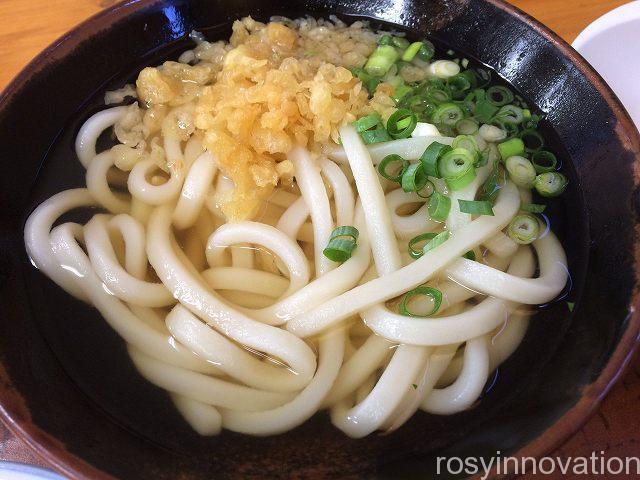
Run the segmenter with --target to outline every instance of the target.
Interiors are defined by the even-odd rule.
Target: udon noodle
[[[452,200],[447,216],[434,219],[430,199],[378,174],[387,155],[400,155],[410,165],[419,165],[427,147],[456,145],[455,130],[421,121],[412,137],[366,144],[353,121],[376,114],[390,125],[399,84],[414,85],[429,78],[449,81],[461,68],[453,61],[408,61],[401,72],[387,72],[373,95],[363,87],[364,75],[344,67],[360,68],[373,57],[384,35],[357,23],[278,19],[267,25],[247,19],[236,23],[231,43],[210,43],[195,35],[199,46],[159,68],[142,70],[136,86],[107,94],[108,103],[137,95],[140,104],[107,108],[88,118],[78,133],[75,153],[86,170],[86,185],[55,194],[36,208],[25,225],[25,245],[33,264],[68,293],[94,307],[127,344],[130,357],[143,378],[167,391],[184,419],[201,435],[214,435],[225,429],[252,435],[275,435],[297,427],[321,409],[329,410],[332,424],[353,438],[399,428],[418,410],[446,416],[473,407],[492,372],[516,350],[527,330],[531,306],[552,301],[564,288],[568,273],[564,250],[551,229],[529,241],[517,243],[509,232],[523,205],[531,203],[530,191],[506,175],[491,203],[492,214],[462,211],[462,199],[473,203],[499,167],[501,134],[488,129],[471,134],[488,159],[476,163],[473,181],[454,189],[443,178],[429,177],[434,191]],[[324,252],[335,229],[346,225],[359,233],[347,258],[339,263]],[[409,256],[407,241],[428,232],[448,234],[446,241]],[[58,221],[65,213],[78,208],[98,208],[87,224]],[[119,144],[100,153],[95,143],[112,126]],[[424,286],[441,293],[407,297],[407,293]],[[325,52],[309,54],[311,47]]]

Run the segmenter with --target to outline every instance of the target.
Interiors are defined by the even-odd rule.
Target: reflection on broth
[[[522,98],[464,58],[442,57],[429,41],[370,29],[366,23],[278,18],[265,25],[248,18],[235,22],[230,42],[210,42],[194,31],[195,48],[183,53],[178,61],[142,69],[135,84],[104,95],[107,105],[135,97],[133,104],[108,107],[87,119],[78,133],[75,152],[87,171],[85,187],[59,192],[36,208],[25,225],[25,243],[32,263],[71,295],[95,307],[126,343],[131,359],[142,377],[168,392],[181,415],[201,435],[216,435],[223,429],[258,436],[274,435],[296,428],[321,409],[328,409],[333,425],[354,438],[399,429],[418,410],[445,416],[471,408],[499,380],[496,369],[519,347],[536,307],[554,300],[571,281],[564,251],[543,211],[568,185],[537,127],[541,119]],[[85,224],[57,221],[70,210],[97,207]],[[97,137],[111,128],[119,144],[97,152]]]

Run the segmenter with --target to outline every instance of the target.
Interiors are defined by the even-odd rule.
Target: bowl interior
[[[598,376],[624,330],[635,276],[627,254],[633,250],[631,199],[633,153],[625,151],[612,128],[617,119],[592,82],[537,31],[489,2],[475,2],[462,9],[463,1],[444,6],[437,2],[405,2],[394,14],[369,6],[341,2],[313,3],[293,9],[283,3],[266,8],[249,0],[234,8],[230,3],[194,1],[121,7],[122,19],[104,22],[105,30],[75,38],[80,44],[40,72],[35,72],[0,112],[0,140],[9,155],[23,158],[16,176],[0,180],[12,209],[2,214],[3,250],[0,262],[3,293],[0,308],[6,320],[0,323],[0,352],[3,366],[30,417],[23,420],[63,442],[65,450],[103,471],[122,478],[282,477],[299,476],[337,477],[362,474],[398,478],[433,473],[436,455],[490,454],[513,452],[537,437],[580,399],[583,388]],[[480,62],[491,65],[549,116],[543,128],[572,183],[567,193],[550,207],[549,216],[568,253],[572,283],[561,300],[541,308],[516,354],[502,366],[475,409],[454,416],[436,417],[420,413],[395,433],[353,441],[331,426],[326,414],[320,414],[290,433],[268,438],[254,438],[226,432],[210,439],[197,436],[181,419],[165,394],[140,378],[129,361],[122,341],[94,310],[72,299],[32,267],[24,252],[21,233],[25,218],[36,205],[57,191],[84,185],[84,172],[73,152],[74,137],[85,118],[103,107],[103,92],[131,82],[142,67],[175,57],[191,45],[184,36],[195,27],[211,39],[228,38],[232,20],[249,13],[263,21],[273,14],[326,16],[335,12],[349,22],[361,15],[394,22],[417,38],[429,34],[438,44],[440,53],[451,47]],[[593,174],[602,159],[612,162],[622,171],[615,188]],[[576,121],[573,101],[587,97],[593,107],[588,126]],[[54,104],[46,124],[27,113],[45,99]],[[470,29],[475,16],[491,18],[485,32]],[[501,50],[479,46],[481,37]],[[565,79],[551,90],[550,78]],[[576,309],[570,313],[566,301],[576,302]],[[105,146],[112,140],[105,134],[99,141]],[[598,136],[591,133],[594,124],[600,128]]]

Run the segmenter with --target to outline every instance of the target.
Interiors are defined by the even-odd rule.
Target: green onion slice
[[[389,70],[394,63],[398,60],[399,54],[395,47],[391,45],[379,45],[370,56],[364,67],[365,72],[374,77],[383,77]]]
[[[467,185],[472,182],[476,175],[474,164],[476,160],[476,156],[468,150],[461,148],[456,148],[442,155],[438,162],[438,170],[440,174],[445,180],[450,189],[454,190],[458,190],[463,188]]]
[[[523,109],[514,105],[504,105],[497,113],[495,118],[501,122],[505,124],[509,124],[516,125],[521,123],[524,119]]]
[[[419,197],[424,198],[426,199],[431,197],[436,191],[435,185],[434,184],[431,180],[427,180],[427,181],[424,186],[418,190],[414,191]]]
[[[357,245],[357,241],[359,234],[358,230],[352,226],[342,226],[332,230],[327,247],[323,250],[323,254],[332,261],[339,262],[344,262],[350,258]]]
[[[532,162],[536,172],[541,173],[551,172],[555,170],[557,166],[557,159],[555,155],[551,152],[543,150],[539,150],[532,154]]]
[[[523,156],[525,153],[525,146],[523,140],[519,138],[512,138],[510,139],[497,145],[497,147],[502,159],[505,160],[513,156]]]
[[[470,250],[463,255],[464,258],[474,261],[476,260],[476,255],[474,251],[472,250]]]
[[[376,112],[369,115],[362,117],[352,123],[358,133],[361,133],[376,127],[382,123],[382,120],[380,114]]]
[[[409,62],[413,60],[413,59],[418,53],[423,46],[423,42],[412,42],[406,49],[403,53],[401,59],[404,61]]]
[[[531,243],[539,237],[540,225],[536,217],[530,214],[521,214],[513,218],[508,227],[507,232],[510,238],[517,243],[525,245]]]
[[[534,187],[539,194],[544,197],[556,197],[563,193],[568,184],[567,178],[562,174],[558,172],[547,172],[538,175],[534,183]]]
[[[452,148],[463,148],[467,150],[473,154],[478,155],[479,151],[478,145],[476,140],[473,136],[469,135],[460,135],[455,137],[452,143]]]
[[[416,192],[423,189],[426,185],[428,181],[428,178],[423,169],[421,163],[415,163],[408,166],[404,172],[401,179],[401,185],[404,192]]]
[[[361,133],[361,136],[365,144],[370,144],[384,142],[392,140],[388,133],[386,129],[380,127],[373,130],[368,130]]]
[[[444,222],[449,214],[451,206],[451,199],[448,197],[436,191],[432,195],[429,202],[428,209],[428,213],[432,220],[440,222]]]
[[[418,50],[417,56],[420,60],[427,61],[427,62],[431,60],[435,54],[435,48],[432,42],[427,40],[423,40],[422,45],[419,51]]]
[[[519,137],[524,142],[525,148],[527,152],[531,152],[540,150],[545,144],[544,139],[536,130],[532,129],[525,129],[520,133]]]
[[[464,114],[461,108],[457,105],[453,103],[446,103],[439,106],[435,111],[432,116],[433,123],[446,125],[451,126],[455,126],[460,120],[464,118]]]
[[[412,317],[427,317],[436,313],[441,307],[443,295],[440,290],[430,287],[420,286],[406,293],[403,297],[399,305],[399,313],[402,315]],[[433,308],[428,314],[417,314],[408,310],[408,304],[411,299],[419,296],[423,296],[430,297],[433,302]]]
[[[471,118],[467,118],[459,121],[455,126],[455,127],[459,134],[464,135],[472,135],[479,131],[479,126],[478,122]]]
[[[399,155],[395,154],[391,154],[386,156],[385,156],[378,166],[378,171],[381,176],[391,181],[400,182],[403,175],[411,163]],[[391,174],[394,170],[398,172],[397,174]]]
[[[410,256],[415,259],[419,258],[424,254],[423,249],[424,245],[420,246],[416,249],[415,247],[423,242],[429,241],[435,238],[438,235],[435,233],[428,232],[419,235],[411,239],[408,244],[408,251]]]
[[[435,236],[434,238],[424,245],[423,249],[423,253],[427,253],[427,252],[436,248],[442,244],[449,239],[450,233],[449,231],[443,231]]]
[[[426,175],[437,178],[441,178],[438,169],[438,161],[443,155],[452,150],[451,146],[435,142],[434,142],[429,145],[420,158],[420,161],[423,166],[423,169]]]
[[[495,106],[500,107],[506,105],[510,103],[514,100],[514,96],[512,92],[507,88],[502,86],[493,86],[488,88],[486,92],[487,96],[487,100]]]
[[[506,159],[505,165],[511,179],[514,183],[520,187],[531,189],[535,181],[537,173],[531,161],[521,156],[512,156]]]
[[[491,202],[482,200],[476,201],[471,201],[459,199],[458,201],[459,205],[460,212],[475,215],[483,215],[494,216]]]
[[[547,205],[531,203],[525,203],[527,204],[522,204],[520,209],[523,211],[531,213],[541,213],[545,210],[546,206]]]
[[[408,109],[398,109],[391,115],[387,121],[387,130],[390,136],[395,139],[408,138],[416,127],[417,123],[417,117],[413,112]]]

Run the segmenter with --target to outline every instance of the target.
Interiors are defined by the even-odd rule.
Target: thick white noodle
[[[391,216],[391,221],[396,235],[401,239],[410,239],[420,234],[427,232],[431,232],[439,228],[441,224],[432,220],[428,213],[428,203],[414,192],[404,192],[400,187],[386,194],[386,203]],[[397,211],[402,205],[412,204],[413,203],[424,203],[417,211],[410,215],[399,215]]]
[[[193,354],[175,341],[170,335],[162,334],[134,315],[130,309],[115,296],[106,290],[101,281],[94,272],[90,261],[78,243],[77,238],[82,238],[82,229],[78,224],[66,223],[54,228],[51,232],[51,241],[55,252],[55,257],[59,264],[68,266],[75,274],[74,279],[92,305],[97,309],[107,322],[123,339],[148,355],[179,367],[210,374],[218,374],[219,370]]]
[[[85,122],[80,129],[76,138],[75,145],[76,154],[82,165],[87,168],[96,155],[96,141],[102,132],[116,123],[127,113],[128,106],[121,106],[103,110],[95,114],[87,120]]]
[[[275,274],[259,270],[239,267],[215,267],[202,272],[202,275],[209,285],[215,290],[235,290],[277,298],[281,297],[288,288],[289,282],[286,278]]]
[[[323,250],[328,242],[333,228],[333,224],[328,196],[320,172],[320,167],[318,163],[313,161],[309,153],[301,147],[295,147],[288,155],[294,166],[296,179],[311,216],[314,234],[314,240],[316,275],[320,276],[334,268],[337,264],[322,254]]]
[[[483,242],[505,227],[517,211],[520,203],[517,190],[509,181],[501,191],[494,208],[495,216],[481,216],[462,228],[448,240],[437,248],[426,253],[413,263],[385,276],[372,280],[330,300],[313,309],[295,317],[287,322],[287,329],[301,337],[306,337],[317,333],[360,311],[395,297],[427,281],[442,270],[450,263],[478,244]]]
[[[177,394],[171,394],[171,398],[178,411],[195,431],[201,435],[206,436],[211,436],[220,434],[222,427],[221,415],[215,407]]]
[[[422,409],[430,413],[445,415],[453,414],[468,409],[479,397],[487,381],[489,370],[489,356],[486,335],[468,340],[465,347],[463,368],[457,380],[451,385],[443,389],[435,389],[426,397],[421,406]]]
[[[264,362],[233,342],[204,323],[181,305],[176,305],[167,316],[166,321],[167,328],[176,339],[195,354],[216,366],[227,375],[247,385],[258,389],[272,391],[296,391],[302,389],[307,383],[305,379],[280,366]]]
[[[371,159],[376,166],[381,162],[383,158],[390,154],[398,154],[408,160],[416,160],[420,158],[428,146],[432,143],[437,142],[442,144],[451,145],[453,141],[452,137],[429,136],[419,137],[396,140],[373,144],[366,147],[369,153]],[[347,164],[348,160],[345,148],[337,146],[334,146],[325,148],[324,153],[330,158],[338,163]]]
[[[418,322],[413,318],[392,312],[382,305],[374,306],[363,313],[363,318],[365,322],[373,331],[389,340],[407,344],[420,345],[444,345],[462,342],[468,339],[486,334],[505,322],[510,312],[516,306],[499,298],[487,298],[477,305],[457,314],[442,317],[424,318]],[[534,273],[535,263],[532,255],[529,249],[524,248],[516,255],[509,268],[509,274],[518,278],[530,276]]]
[[[537,252],[540,274],[538,278],[523,278],[491,268],[478,262],[474,262],[463,258],[447,267],[447,275],[453,280],[467,287],[482,293],[514,302],[529,304],[543,304],[555,298],[562,290],[567,282],[568,274],[567,259],[560,243],[555,235],[551,231],[546,235],[532,243]]]
[[[276,228],[258,222],[244,221],[240,222],[225,224],[212,233],[207,243],[206,254],[209,265],[213,267],[220,264],[220,259],[224,252],[224,248],[242,242],[246,242],[262,246],[270,250],[283,261],[289,274],[290,284],[284,296],[290,295],[309,283],[310,274],[309,264],[304,253],[298,244]]]
[[[86,182],[87,188],[93,197],[102,206],[114,214],[130,212],[131,207],[131,203],[127,195],[120,193],[113,193],[108,182],[108,174],[109,170],[114,164],[114,157],[112,151],[108,150],[97,155],[90,163],[87,168],[86,175]]]
[[[213,154],[209,152],[204,152],[197,158],[191,166],[184,181],[180,195],[175,209],[173,215],[173,223],[177,229],[184,229],[193,225],[196,221],[204,204],[206,196],[211,187],[211,184],[217,171],[217,166]]]
[[[143,226],[132,217],[124,214],[111,218],[107,215],[97,214],[86,224],[84,232],[87,251],[95,272],[110,291],[126,302],[141,306],[152,307],[161,307],[174,304],[175,300],[171,294],[162,283],[152,283],[144,280],[147,268],[147,261],[145,248],[146,240]],[[115,227],[119,230],[125,242],[126,270],[120,265],[109,236],[109,229]]]
[[[281,329],[266,325],[254,320],[225,304],[208,289],[200,279],[183,264],[173,249],[171,238],[171,208],[165,205],[156,209],[149,218],[147,240],[147,252],[150,262],[158,276],[179,302],[226,336],[246,346],[283,361],[295,372],[310,382],[316,367],[315,356],[309,346],[294,335]]]
[[[320,160],[320,167],[323,175],[330,185],[333,192],[333,196],[336,208],[336,220],[337,226],[341,226],[352,225],[355,211],[355,200],[353,191],[348,179],[340,167],[323,156]]]

